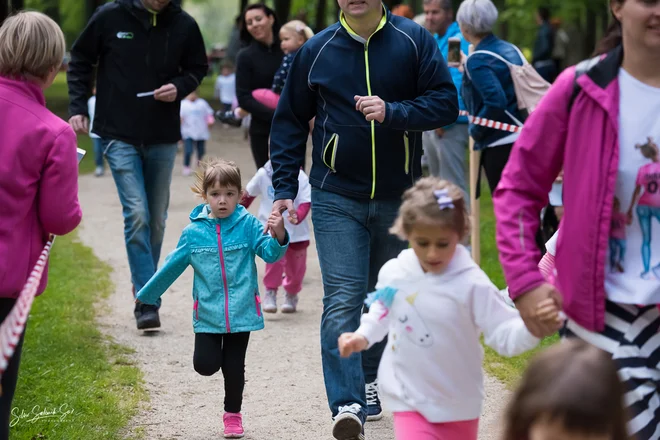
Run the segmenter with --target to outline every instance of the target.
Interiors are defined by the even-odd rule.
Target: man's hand
[[[355,95],[354,98],[356,102],[356,110],[361,112],[364,114],[367,121],[377,121],[382,124],[385,118],[386,106],[385,102],[377,96],[363,96]]]
[[[347,357],[356,352],[360,352],[366,350],[368,346],[368,342],[366,338],[360,334],[354,333],[342,333],[338,339],[338,346],[341,357]]]
[[[557,321],[547,321],[541,318],[547,317],[543,313],[539,314],[539,310],[543,309],[543,306],[549,304],[543,300],[552,299],[558,309],[562,309],[562,299],[560,293],[551,285],[546,283],[525,293],[514,300],[514,302],[528,330],[536,337],[541,338],[552,335],[561,328],[561,323]]]
[[[89,118],[84,115],[76,115],[69,118],[69,123],[73,130],[78,133],[87,134],[89,130]]]
[[[282,214],[279,212],[273,211],[270,215],[267,221],[267,227],[270,232],[272,237],[276,238],[281,245],[283,245],[286,239],[286,233],[283,220]]]
[[[443,137],[445,132],[443,128],[438,128],[435,130],[435,134],[439,137]]]
[[[175,102],[178,92],[175,85],[170,83],[163,86],[155,90],[154,99],[159,101],[166,102]]]
[[[281,200],[276,200],[273,205],[272,212],[282,214],[286,211],[288,211],[288,218],[291,223],[296,224],[297,222],[297,216],[296,212],[294,208],[293,200],[289,199],[285,199]],[[268,223],[263,231],[268,233],[269,229]]]

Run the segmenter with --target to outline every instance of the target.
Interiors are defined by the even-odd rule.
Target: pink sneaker
[[[242,424],[242,415],[239,413],[226,413],[223,415],[224,431],[224,438],[244,438],[244,430]]]

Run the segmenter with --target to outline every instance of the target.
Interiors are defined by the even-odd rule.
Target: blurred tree
[[[316,15],[314,27],[314,32],[317,33],[324,29],[327,25],[327,0],[318,0],[316,11]],[[333,1],[335,0],[330,0]]]
[[[42,12],[52,18],[55,22],[59,24],[61,23],[60,8],[59,0],[42,0]]]
[[[274,0],[274,9],[276,14],[281,24],[286,23],[289,19],[291,8],[291,0]]]
[[[11,0],[11,7],[12,11],[16,11],[24,9],[24,0]]]
[[[6,19],[9,14],[9,4],[8,0],[0,0],[0,23],[1,23]]]

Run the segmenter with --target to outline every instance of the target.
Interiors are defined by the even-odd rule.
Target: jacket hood
[[[464,246],[459,244],[452,259],[444,272],[436,275],[445,278],[452,278],[463,275],[467,271],[473,270],[474,268],[478,268],[472,259],[470,253]],[[400,264],[400,268],[402,269],[406,276],[417,276],[425,274],[413,249],[406,249],[401,252],[397,258]]]
[[[195,207],[191,212],[189,217],[192,222],[204,222],[213,225],[219,222],[225,227],[230,228],[236,224],[244,217],[248,215],[248,211],[241,204],[237,205],[235,210],[228,218],[219,219],[208,217],[211,212],[209,205],[204,203]]]

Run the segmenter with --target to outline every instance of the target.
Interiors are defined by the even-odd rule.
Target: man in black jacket
[[[170,0],[116,0],[98,9],[72,47],[68,74],[70,123],[76,131],[86,133],[90,127],[86,102],[94,79],[94,67],[97,66],[96,82],[97,100],[92,131],[102,138],[103,149],[117,187],[125,222],[125,239],[134,293],[140,290],[155,272],[160,256],[169,201],[169,187],[180,134],[180,101],[199,86],[208,69],[204,41],[195,20]],[[161,327],[157,307],[137,303],[135,313],[138,329],[151,329]]]

